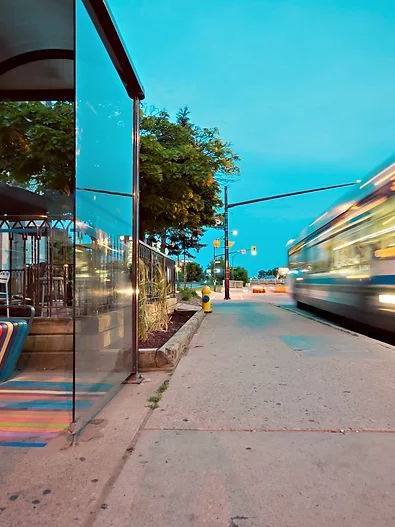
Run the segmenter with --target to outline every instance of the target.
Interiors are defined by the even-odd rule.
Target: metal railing
[[[114,306],[126,303],[130,285],[131,241],[119,238],[108,240],[108,247],[103,247],[92,237],[85,244],[78,240],[74,249],[71,231],[72,221],[68,219],[64,221],[41,219],[14,219],[0,217],[0,248],[2,259],[0,270],[5,278],[0,283],[0,304],[29,304],[35,307],[36,316],[49,317],[71,317],[73,312],[73,303],[76,302],[75,311],[76,315],[86,315],[111,310]],[[156,249],[140,241],[138,250],[140,265],[144,270],[147,299],[150,303],[158,298],[175,297],[176,291],[176,270],[175,261]],[[73,250],[79,252],[74,269]],[[72,291],[74,282],[76,290]]]
[[[165,282],[160,286],[166,288],[166,296],[170,298],[176,296],[176,265],[175,261],[163,253],[144,242],[140,241],[139,244],[139,254],[140,266],[144,268],[140,270],[140,279],[142,274],[146,285],[146,293],[148,301],[153,301],[159,297],[158,289],[159,291],[158,282]]]

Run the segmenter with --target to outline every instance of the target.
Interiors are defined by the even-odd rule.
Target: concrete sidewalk
[[[395,356],[393,347],[306,318],[248,295],[241,295],[241,300],[215,304],[214,314],[207,316],[191,344],[189,353],[180,363],[160,404],[142,428],[136,448],[103,499],[105,505],[88,524],[97,526],[170,527],[198,526],[245,527],[318,527],[330,525],[368,527],[395,526],[395,447],[394,376]]]
[[[68,435],[51,440],[45,448],[16,448],[0,447],[0,527],[42,527],[53,526],[66,527],[70,526],[79,527],[91,522],[102,503],[102,497],[107,495],[110,482],[115,481],[127,457],[132,451],[139,429],[151,411],[147,407],[147,400],[152,394],[169,376],[166,372],[159,371],[146,374],[144,383],[137,385],[125,384],[121,390],[85,428],[71,446]]]

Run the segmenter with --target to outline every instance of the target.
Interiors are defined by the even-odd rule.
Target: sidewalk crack
[[[379,429],[365,428],[351,429],[323,428],[319,429],[315,428],[210,428],[206,427],[186,428],[180,428],[172,427],[174,428],[160,427],[145,427],[143,431],[159,431],[192,432],[247,432],[252,433],[256,432],[261,433],[277,433],[281,432],[294,433],[332,433],[345,435],[351,433],[386,433],[391,434],[395,433],[395,429]]]

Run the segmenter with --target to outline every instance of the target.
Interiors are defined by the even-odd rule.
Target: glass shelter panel
[[[76,289],[75,326],[75,406],[77,426],[98,410],[114,392],[131,371],[132,319],[131,255],[132,239],[132,104],[112,62],[82,2],[78,0],[76,11],[76,93],[77,117],[76,196],[75,260],[76,264],[75,285]]]

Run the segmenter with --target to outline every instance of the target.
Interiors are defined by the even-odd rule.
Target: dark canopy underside
[[[0,0],[0,99],[17,100],[60,100],[65,99],[74,100],[74,0]],[[116,24],[104,0],[77,0],[83,1],[101,37],[130,97],[144,99],[144,92],[118,31]]]
[[[0,0],[1,11],[0,22],[0,94],[1,98],[30,100],[39,99],[46,99],[50,94],[52,99],[73,98],[74,79],[73,75],[74,41],[73,0]]]
[[[18,216],[29,215],[46,215],[50,207],[48,202],[44,197],[24,189],[2,183],[0,183],[0,209],[2,215]]]

